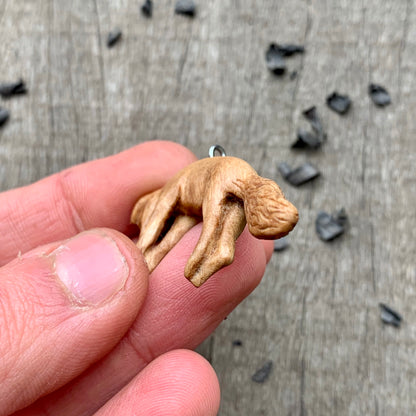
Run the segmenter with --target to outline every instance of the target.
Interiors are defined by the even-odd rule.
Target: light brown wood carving
[[[137,245],[144,255],[151,272],[187,231],[203,219],[202,233],[197,244],[185,267],[185,276],[197,287],[203,284],[210,276],[223,267],[232,263],[234,258],[235,242],[247,223],[250,233],[257,238],[266,239],[277,239],[289,233],[298,222],[298,211],[284,196],[278,185],[271,180],[260,177],[250,165],[241,159],[233,157],[214,157],[202,159],[193,163],[178,173],[162,188],[144,196],[137,201],[132,212],[131,221],[139,226],[140,233]]]

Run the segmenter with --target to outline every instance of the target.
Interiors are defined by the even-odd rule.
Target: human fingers
[[[150,276],[148,294],[139,315],[127,334],[115,349],[76,380],[54,393],[42,399],[37,405],[36,409],[43,409],[48,414],[57,414],[61,416],[80,415],[90,415],[122,388],[155,358],[170,350],[181,348],[193,349],[201,343],[223,320],[259,283],[264,273],[266,262],[264,247],[261,241],[256,239],[246,230],[242,234],[237,241],[235,258],[233,263],[218,272],[199,288],[195,288],[183,275],[185,265],[198,240],[201,230],[200,224],[185,235],[180,241],[166,256]],[[90,397],[94,397],[96,407],[91,406]]]
[[[195,156],[186,148],[178,144],[170,142],[153,141],[141,144],[119,154],[73,167],[28,186],[5,192],[0,194],[0,266],[17,256],[19,252],[23,253],[38,246],[70,237],[84,230],[96,227],[107,227],[123,232],[128,230],[132,207],[139,197],[162,186],[173,174],[195,160]]]
[[[175,350],[160,356],[153,361],[122,390],[100,409],[94,416],[149,416],[214,416],[218,413],[220,398],[219,384],[216,374],[208,362],[196,353],[188,350]]]
[[[68,240],[43,246],[21,256],[0,269],[0,415],[5,415],[29,405],[39,398],[57,389],[81,373],[93,363],[106,354],[118,343],[134,320],[147,292],[148,270],[141,255],[128,238],[117,232],[105,229],[95,229],[78,235]]]

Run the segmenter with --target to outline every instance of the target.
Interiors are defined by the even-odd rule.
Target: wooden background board
[[[0,131],[0,188],[4,190],[32,182],[68,166],[121,151],[144,140],[165,139],[185,144],[200,157],[206,157],[210,144],[221,143],[229,154],[248,160],[262,175],[278,180],[287,196],[300,210],[300,222],[290,238],[290,249],[274,255],[261,284],[199,349],[217,370],[222,389],[221,415],[410,415],[416,413],[416,252],[415,248],[416,164],[416,5],[413,1],[347,0],[201,0],[195,20],[173,15],[174,1],[156,2],[152,20],[141,17],[138,0],[95,1],[91,0],[0,0],[0,82],[23,77],[27,82],[30,94],[0,103],[11,111],[11,119]],[[328,140],[319,152],[294,152],[289,149],[299,127],[305,126],[301,111],[316,104],[328,134]],[[287,59],[288,73],[297,70],[297,78],[275,77],[265,68],[264,52],[271,41],[305,44],[306,53]],[[321,242],[315,234],[314,221],[318,210],[334,211],[342,207],[349,213],[351,226],[347,234],[330,244]],[[296,165],[309,160],[322,170],[321,178],[298,189],[282,182],[276,167],[281,160]],[[348,94],[354,102],[350,113],[343,117],[326,108],[325,97],[334,90]],[[382,300],[402,312],[405,321],[400,329],[382,326],[377,305]],[[391,93],[392,105],[377,109],[367,95],[369,82],[382,83]],[[251,382],[251,375],[269,359],[275,363],[271,375],[263,385]],[[123,30],[123,40],[110,50],[105,45],[107,33],[116,26]],[[242,339],[242,347],[232,347],[233,339]]]

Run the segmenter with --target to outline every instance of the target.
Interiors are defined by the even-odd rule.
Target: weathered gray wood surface
[[[199,349],[210,359],[219,376],[222,388],[221,415],[410,415],[416,413],[416,268],[415,264],[416,148],[416,5],[413,1],[313,0],[208,0],[200,2],[197,19],[191,20],[173,14],[173,1],[156,2],[153,19],[147,20],[140,15],[138,0],[99,1],[87,0],[0,0],[0,80],[12,80],[22,75],[27,81],[31,94],[0,103],[12,111],[10,122],[0,130],[0,185],[2,190],[26,184],[76,163],[114,153],[139,142],[157,138],[177,141],[188,146],[201,158],[212,143],[221,143],[229,154],[247,159],[261,174],[279,180],[288,198],[298,206],[302,219],[291,237],[291,249],[274,255],[262,284]],[[303,122],[301,111],[316,103],[328,133],[328,142],[316,153],[294,152],[288,149]],[[264,66],[264,52],[270,41],[302,43],[307,53],[288,59],[289,72],[296,69],[298,76],[293,80],[273,77]],[[314,233],[314,218],[320,209],[332,211],[344,206],[350,217],[350,232],[331,244],[322,243]],[[297,190],[282,182],[276,170],[277,162],[299,163],[309,159],[322,170],[322,178]],[[353,101],[352,111],[342,118],[325,107],[325,96],[335,90],[349,94]],[[384,301],[402,311],[405,320],[400,330],[383,326],[379,320],[378,301]],[[369,81],[384,84],[392,94],[393,105],[380,110],[370,102],[367,92]],[[274,361],[273,373],[265,384],[255,384],[249,378],[268,358]],[[104,44],[107,32],[117,26],[123,30],[123,41],[110,51]],[[243,347],[232,347],[232,339],[242,339]]]

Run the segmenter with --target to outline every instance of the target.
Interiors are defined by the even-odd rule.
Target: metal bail
[[[218,152],[220,154],[217,156],[225,157],[226,155],[226,153],[223,147],[217,144],[212,146],[211,146],[209,150],[209,157],[214,157],[217,155],[214,153]]]

